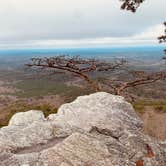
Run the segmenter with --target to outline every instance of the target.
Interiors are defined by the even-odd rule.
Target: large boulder
[[[100,92],[86,96],[79,97],[71,103],[65,104],[60,107],[57,114],[52,114],[45,118],[42,112],[34,110],[22,113],[18,113],[13,116],[9,123],[9,125],[0,129],[0,166],[69,166],[73,165],[78,166],[85,166],[89,165],[100,166],[133,166],[137,165],[152,166],[166,166],[166,153],[164,148],[166,144],[148,136],[143,134],[141,131],[142,122],[135,112],[132,106],[121,97],[112,95],[104,92]]]
[[[85,96],[81,96],[71,103],[65,104],[60,107],[57,114],[51,115],[47,118],[56,121],[60,124],[67,124],[71,126],[74,126],[85,130],[88,131],[94,126],[105,129],[115,130],[134,129],[139,130],[142,126],[142,122],[135,112],[131,104],[125,101],[123,97],[119,96],[112,95],[108,93],[103,92],[99,92],[97,93]]]

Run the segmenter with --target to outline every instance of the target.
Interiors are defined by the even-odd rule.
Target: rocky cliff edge
[[[110,93],[100,92],[85,96],[81,96],[71,103],[64,104],[59,109],[57,114],[52,114],[45,118],[42,111],[33,110],[26,112],[17,113],[10,120],[9,125],[0,129],[0,166],[136,166],[166,166],[166,151],[164,147],[166,144],[148,136],[143,134],[141,131],[142,127],[142,122],[135,112],[131,104],[125,101],[123,97],[111,95]]]

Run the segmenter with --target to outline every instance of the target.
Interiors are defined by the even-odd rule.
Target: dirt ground
[[[146,106],[144,113],[142,114],[140,114],[140,116],[142,119],[144,123],[143,132],[147,134],[151,135],[151,136],[161,140],[166,140],[166,113],[161,112],[153,109],[152,107],[148,106],[147,108]]]
[[[10,86],[9,82],[0,80],[0,94],[9,94],[7,93],[11,94],[17,91],[16,90],[16,89]]]

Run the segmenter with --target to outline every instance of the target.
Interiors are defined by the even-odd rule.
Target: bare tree
[[[58,74],[62,73],[61,70],[65,73],[70,73],[85,80],[95,91],[100,91],[101,89],[98,82],[94,81],[89,75],[89,73],[97,72],[112,71],[116,69],[118,69],[122,66],[123,66],[126,61],[124,60],[116,61],[112,63],[110,62],[104,62],[99,60],[93,59],[85,59],[78,57],[80,56],[71,57],[63,55],[59,56],[47,58],[32,58],[32,62],[26,65],[30,67],[46,69],[50,68],[55,70],[53,74]],[[149,84],[157,81],[166,78],[166,73],[164,72],[152,73],[147,73],[143,71],[133,71],[129,73],[132,74],[134,78],[130,80],[125,81],[106,79],[103,80],[105,85],[109,86],[110,90],[111,88],[115,94],[119,95],[123,95],[123,92],[127,90],[128,88],[133,87],[134,87],[145,84]],[[146,0],[119,0],[122,1],[121,9],[128,10],[132,12],[136,12],[137,8]],[[166,29],[164,34],[158,38],[160,42],[166,42]],[[166,23],[163,24],[166,26]]]
[[[73,74],[73,75],[81,78],[87,82],[95,91],[100,91],[101,89],[98,83],[96,82],[92,79],[90,77],[88,74],[96,71],[97,72],[112,71],[116,69],[118,69],[122,66],[123,66],[126,61],[122,59],[120,60],[114,61],[113,63],[109,62],[102,61],[94,59],[85,59],[81,58],[78,56],[73,57],[62,55],[63,56],[58,56],[47,58],[33,58],[31,59],[31,63],[27,64],[25,64],[29,67],[44,69],[50,69],[48,68],[54,69],[54,74],[58,74],[62,72],[59,71],[63,71],[65,73],[69,73]]]
[[[111,92],[115,93],[113,94],[124,96],[124,91],[125,93],[128,88],[139,86],[142,85],[149,84],[153,83],[159,80],[165,80],[166,78],[166,72],[154,72],[150,73],[143,71],[131,71],[127,74],[130,74],[132,77],[132,79],[128,79],[127,81],[116,79],[103,79],[103,81],[102,82],[110,88]]]

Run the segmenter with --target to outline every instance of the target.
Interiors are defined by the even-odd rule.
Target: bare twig
[[[121,9],[123,9],[128,10],[132,12],[136,12],[137,8],[141,5],[140,4],[144,2],[146,0],[119,0],[123,2],[122,6],[121,4]]]
[[[132,80],[126,81],[113,80],[107,79],[103,80],[103,83],[109,87],[109,88],[113,90],[114,94],[123,96],[124,91],[125,91],[129,88],[138,86],[146,84],[150,84],[155,82],[159,80],[165,80],[166,78],[166,72],[160,72],[148,73],[144,71],[133,71],[129,73],[130,75],[131,73],[134,78]]]
[[[166,42],[166,22],[164,22],[165,30],[164,29],[164,34],[159,37],[158,36],[159,43]]]

